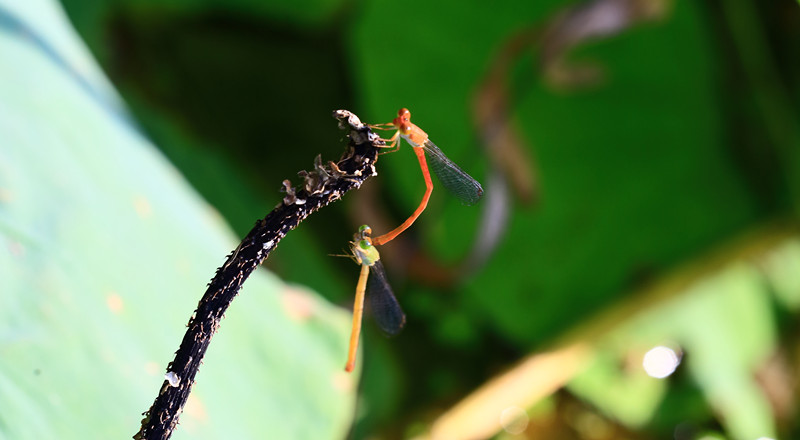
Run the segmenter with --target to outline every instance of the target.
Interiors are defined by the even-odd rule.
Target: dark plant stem
[[[345,110],[334,111],[334,117],[339,120],[340,128],[350,131],[348,149],[337,163],[321,164],[320,155],[316,158],[313,171],[302,171],[298,173],[304,181],[300,189],[295,190],[287,179],[283,183],[286,195],[281,203],[263,219],[258,221],[236,249],[230,254],[222,267],[218,268],[189,323],[188,328],[173,361],[168,364],[166,377],[152,406],[146,412],[139,431],[133,439],[164,440],[169,438],[177,425],[178,419],[187,400],[200,364],[225,312],[247,278],[268,256],[282,238],[313,212],[341,198],[346,192],[360,187],[365,180],[377,174],[374,166],[383,141],[353,114]]]

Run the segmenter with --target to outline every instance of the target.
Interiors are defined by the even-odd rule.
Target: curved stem
[[[338,163],[323,166],[320,159],[315,165],[315,170],[304,174],[306,181],[300,190],[295,191],[289,181],[284,181],[287,195],[280,204],[263,219],[258,222],[217,271],[189,322],[187,330],[173,361],[167,367],[167,379],[163,382],[154,403],[144,415],[139,432],[134,435],[134,439],[165,440],[170,438],[189,395],[198,369],[225,312],[247,278],[268,256],[286,234],[312,213],[341,198],[346,192],[360,187],[365,180],[377,174],[373,165],[384,142],[353,114],[343,109],[334,113],[342,128],[349,129],[349,147]]]

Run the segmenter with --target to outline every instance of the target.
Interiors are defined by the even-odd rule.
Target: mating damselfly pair
[[[371,227],[365,225],[361,226],[355,235],[350,247],[352,258],[361,266],[353,309],[353,322],[347,361],[345,370],[349,372],[353,370],[359,341],[365,299],[378,325],[384,333],[391,336],[397,334],[405,323],[405,316],[388,282],[384,267],[380,260],[380,255],[375,246],[388,243],[413,224],[425,209],[433,189],[433,185],[426,158],[430,160],[431,167],[445,188],[467,205],[475,204],[483,196],[483,189],[479,183],[454,163],[431,141],[426,133],[410,121],[410,110],[401,107],[397,116],[391,123],[372,125],[374,129],[396,129],[395,134],[387,141],[392,152],[398,150],[401,137],[409,143],[417,157],[426,185],[426,190],[420,203],[412,215],[398,227],[387,233],[373,239]]]

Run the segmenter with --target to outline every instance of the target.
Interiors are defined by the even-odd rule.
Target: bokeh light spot
[[[680,358],[673,349],[663,346],[657,346],[648,351],[644,356],[643,361],[643,367],[648,375],[655,378],[665,378],[673,373],[680,363]]]

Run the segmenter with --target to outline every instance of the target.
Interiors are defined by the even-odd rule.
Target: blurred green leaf
[[[251,18],[269,19],[300,28],[311,28],[324,25],[333,19],[345,2],[341,0],[306,0],[286,2],[280,1],[226,0],[102,0],[89,2],[82,0],[60,0],[68,11],[71,19],[89,45],[104,62],[112,54],[107,45],[108,29],[105,22],[118,14],[133,13],[145,11],[158,11],[163,14],[175,13],[191,15],[214,14],[237,16],[244,19]]]
[[[798,261],[800,261],[800,240],[793,240],[772,251],[765,259],[764,266],[764,271],[769,280],[770,284],[774,290],[775,294],[785,307],[793,311],[800,309],[800,276],[798,276]]]
[[[0,418],[0,437],[20,439],[67,438],[127,438],[137,431],[142,412],[152,403],[190,315],[215,269],[237,244],[217,212],[207,206],[134,126],[59,10],[51,1],[14,2],[2,0],[0,4],[0,106],[0,240],[5,251],[0,253],[0,277],[3,281],[0,312],[0,394],[4,410]],[[253,275],[227,314],[207,356],[174,438],[341,438],[347,432],[354,405],[354,377],[342,373],[348,323],[347,314],[319,300],[313,293],[288,287],[264,270]]]
[[[605,338],[594,364],[569,385],[571,389],[626,424],[638,426],[650,419],[666,389],[666,381],[645,376],[640,366],[644,352],[657,345],[675,345],[686,357],[685,367],[710,404],[722,417],[722,422],[732,437],[741,440],[764,437],[775,437],[776,428],[769,404],[764,393],[753,380],[756,371],[776,349],[777,343],[769,282],[752,265],[738,262],[691,285],[676,297],[626,322]],[[800,266],[800,259],[793,258],[794,267]]]
[[[493,327],[522,346],[540,343],[610,301],[641,275],[660,270],[745,226],[759,216],[757,205],[724,148],[719,98],[713,93],[713,49],[706,36],[697,3],[678,0],[670,19],[582,49],[579,57],[600,59],[608,73],[605,82],[594,89],[565,95],[546,90],[530,72],[528,92],[519,97],[518,120],[533,146],[541,176],[541,205],[535,210],[516,212],[494,262],[463,287],[474,319],[489,317]],[[410,1],[405,6],[415,12],[415,20],[400,33],[381,33],[379,17],[390,14],[391,4],[369,3],[351,38],[359,50],[358,69],[367,92],[367,105],[378,118],[390,119],[395,107],[409,106],[419,124],[450,157],[479,178],[486,159],[478,149],[468,119],[467,101],[495,49],[517,29],[541,18],[549,5],[536,3],[521,14],[516,5],[484,5],[492,11],[460,7],[454,3]],[[437,204],[435,199],[418,229],[425,232],[438,251],[454,248],[465,251],[481,206],[466,208],[455,203]],[[392,179],[393,196],[410,210],[419,196],[418,172],[404,159],[394,157],[408,152],[402,151],[382,161],[381,166]],[[385,69],[397,55],[385,47],[395,47],[414,61],[395,69]],[[446,193],[434,190],[434,198],[447,199]],[[448,14],[450,26],[439,19]]]
[[[588,400],[627,426],[634,428],[640,428],[650,421],[658,407],[667,390],[667,385],[663,382],[648,376],[641,368],[623,364],[623,370],[620,366],[625,360],[618,357],[614,351],[608,350],[601,350],[584,372],[576,377],[569,385],[570,389],[578,395]]]

